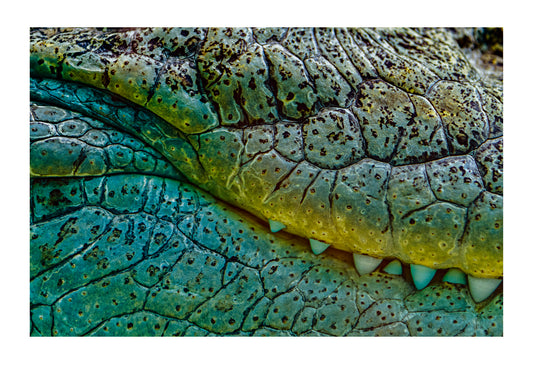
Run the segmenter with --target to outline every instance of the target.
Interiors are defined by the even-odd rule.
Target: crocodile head
[[[503,255],[502,96],[499,84],[483,78],[448,35],[427,29],[250,29],[149,28],[145,29],[33,29],[31,35],[31,120],[32,228],[31,257],[33,334],[151,334],[310,335],[470,335],[501,334]]]

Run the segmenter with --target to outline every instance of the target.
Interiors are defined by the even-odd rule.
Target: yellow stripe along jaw
[[[442,281],[447,283],[465,285],[468,283],[472,297],[475,302],[480,302],[486,299],[498,288],[502,281],[501,279],[477,278],[467,275],[459,269],[451,268],[442,276]],[[419,265],[411,265],[410,270],[414,285],[416,289],[421,290],[428,286],[434,277],[437,271],[428,267]],[[355,268],[360,275],[364,275],[374,272],[382,263],[382,259],[354,253],[353,258]],[[403,270],[401,262],[397,260],[393,260],[383,268],[383,272],[393,275],[402,275]],[[310,247],[312,252],[316,255],[322,254],[330,245],[310,238]],[[285,228],[284,224],[269,220],[270,228],[273,233]]]

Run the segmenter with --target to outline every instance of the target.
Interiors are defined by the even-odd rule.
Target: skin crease
[[[502,287],[485,300],[476,304],[465,285],[441,282],[447,268],[458,267],[477,277],[501,277],[501,167],[496,157],[501,153],[501,104],[497,85],[481,84],[478,71],[447,42],[436,42],[438,57],[431,66],[420,51],[411,45],[411,69],[402,69],[407,63],[402,54],[413,33],[425,33],[423,41],[437,41],[430,30],[227,30],[123,30],[107,33],[90,30],[32,30],[31,63],[31,285],[32,335],[200,335],[469,336],[502,335]],[[385,259],[375,273],[359,275],[352,265],[353,244],[357,251]],[[408,262],[440,269],[430,285],[419,291],[413,287]],[[350,201],[354,180],[370,172],[373,178],[362,182],[358,189],[371,195],[363,208]],[[357,232],[349,232],[354,217],[345,214],[350,204],[366,209]],[[308,237],[334,244],[318,257],[309,250]],[[384,272],[388,264],[397,257],[404,263],[400,275]],[[269,233],[267,218],[287,224],[283,232]],[[357,48],[365,50],[359,62],[345,54]],[[428,229],[435,229],[438,247],[428,256],[433,240]],[[381,124],[378,136],[372,140],[370,124]],[[467,168],[461,179],[470,185],[459,185],[456,171]],[[443,97],[444,90],[454,93],[455,103]],[[386,70],[377,61],[382,59],[395,68]],[[413,246],[427,251],[407,253]],[[257,95],[271,92],[277,99]],[[345,145],[358,146],[346,153]],[[410,187],[396,182],[414,182]]]

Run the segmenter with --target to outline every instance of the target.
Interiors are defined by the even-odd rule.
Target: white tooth
[[[325,251],[330,245],[320,241],[313,239],[309,239],[310,243],[311,249],[315,255],[318,255]]]
[[[444,276],[442,280],[445,282],[447,282],[455,284],[461,284],[466,285],[466,274],[460,270],[455,268],[451,268]]]
[[[354,263],[356,268],[360,275],[362,275],[373,272],[379,265],[383,259],[371,257],[366,255],[353,254]]]
[[[501,279],[483,278],[476,278],[468,275],[468,281],[471,295],[475,302],[479,302],[483,301],[491,295],[501,283]]]
[[[383,270],[385,272],[392,275],[402,275],[403,270],[401,262],[398,260],[394,260],[390,262]]]
[[[436,272],[436,270],[430,268],[425,266],[419,265],[411,265],[410,270],[411,268],[411,273],[415,287],[420,290],[426,287],[432,279]]]
[[[282,223],[274,220],[270,220],[269,218],[270,231],[274,233],[286,228],[286,226]]]

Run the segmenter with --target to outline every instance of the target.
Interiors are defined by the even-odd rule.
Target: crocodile
[[[30,335],[35,336],[260,336],[503,336],[503,95],[501,78],[488,74],[460,48],[452,33],[438,28],[31,28],[30,33]]]

